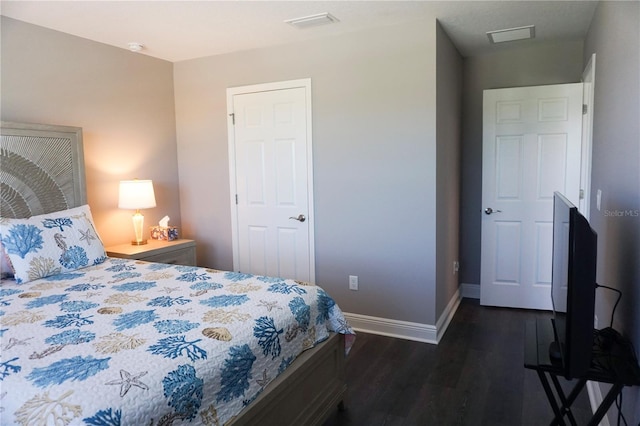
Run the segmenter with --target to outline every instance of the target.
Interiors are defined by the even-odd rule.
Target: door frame
[[[312,283],[315,283],[315,240],[314,236],[315,220],[313,197],[314,192],[313,173],[313,162],[311,82],[310,78],[299,79],[242,86],[227,88],[227,118],[230,190],[229,197],[231,217],[233,264],[234,271],[239,271],[239,247],[238,224],[236,196],[237,192],[236,171],[236,161],[234,119],[233,99],[235,95],[300,88],[305,88],[306,139],[307,159],[307,194],[308,212],[307,217],[309,237],[309,273]]]
[[[581,187],[582,195],[578,206],[581,213],[589,220],[590,216],[591,190],[592,152],[593,124],[594,100],[594,94],[596,63],[596,54],[593,52],[582,74],[583,90],[583,104],[587,110],[583,112],[582,141],[581,176]]]

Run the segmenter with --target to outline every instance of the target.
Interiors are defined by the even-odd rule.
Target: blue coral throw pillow
[[[95,228],[89,206],[83,206],[58,212],[36,216],[26,219],[14,219],[4,218],[0,220],[0,236],[4,249],[10,260],[14,270],[15,279],[17,283],[23,283],[56,274],[72,271],[104,262],[106,258],[106,253],[102,242]]]

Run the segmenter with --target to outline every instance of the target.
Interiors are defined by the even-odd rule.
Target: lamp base
[[[132,217],[135,235],[136,239],[132,241],[132,245],[137,245],[135,246],[143,245],[147,244],[147,240],[143,238],[143,226],[144,218],[140,211],[136,209],[136,213]]]

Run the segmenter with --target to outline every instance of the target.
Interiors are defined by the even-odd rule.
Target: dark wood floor
[[[525,321],[549,315],[543,312],[482,307],[477,300],[464,299],[440,344],[435,345],[360,333],[347,360],[347,375],[349,394],[346,410],[334,414],[323,426],[356,425],[374,426],[445,425],[537,426],[549,424],[553,416],[536,373],[523,367],[524,337]],[[578,424],[586,424],[591,415],[586,389],[574,405],[573,412]]]

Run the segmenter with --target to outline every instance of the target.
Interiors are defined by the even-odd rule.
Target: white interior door
[[[228,94],[230,121],[230,158],[234,260],[234,270],[261,275],[282,277],[314,282],[313,219],[312,199],[310,79],[229,89]]]
[[[551,277],[553,217],[553,191],[560,191],[577,206],[580,198],[581,134],[582,120],[582,83],[489,90],[484,90],[483,121],[483,199],[481,257],[481,304],[486,305],[548,310],[552,308],[550,291]]]

